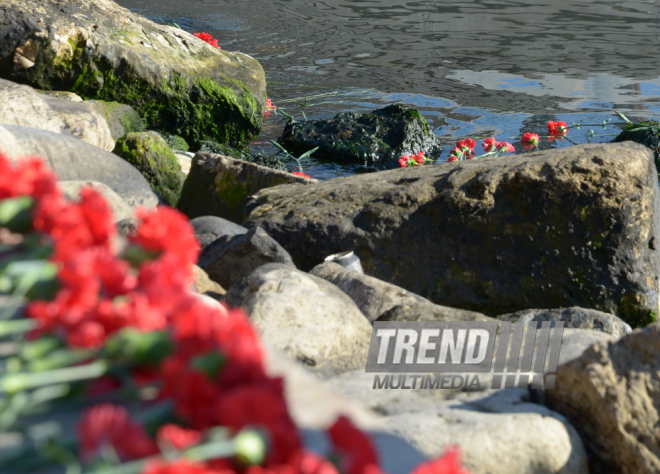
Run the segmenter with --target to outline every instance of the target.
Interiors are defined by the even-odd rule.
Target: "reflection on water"
[[[240,50],[259,59],[266,71],[272,102],[296,96],[334,90],[345,92],[355,89],[375,89],[369,101],[345,100],[306,108],[308,118],[327,118],[342,110],[370,110],[398,100],[419,107],[445,142],[471,134],[504,134],[518,137],[530,127],[552,119],[597,123],[612,115],[613,108],[638,117],[660,117],[660,57],[657,52],[660,41],[659,6],[655,0],[608,1],[528,0],[519,2],[495,0],[434,1],[352,0],[254,0],[245,3],[232,0],[119,0],[120,4],[163,22],[173,21],[191,31],[209,31],[225,49]],[[282,124],[270,118],[261,141],[280,135]],[[325,177],[346,173],[345,167],[322,164],[315,167]],[[287,112],[300,114],[292,103]]]

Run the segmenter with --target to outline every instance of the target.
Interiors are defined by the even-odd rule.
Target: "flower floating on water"
[[[399,159],[399,167],[403,168],[411,166],[417,166],[422,165],[427,162],[432,161],[425,157],[423,152],[419,152],[413,155],[402,155]]]
[[[217,39],[214,39],[210,34],[203,32],[201,33],[194,33],[194,36],[198,38],[219,49],[221,49],[221,48],[218,44]]]
[[[291,173],[294,175],[295,175],[310,179],[311,179],[311,177],[307,175],[302,172],[297,172],[295,171]]]
[[[526,133],[525,133],[521,139],[521,142],[526,150],[530,150],[533,146],[538,146],[539,142],[539,135],[534,133],[528,132]]]
[[[567,131],[568,131],[566,122],[560,121],[555,122],[550,120],[547,125],[548,127],[548,132],[550,136],[548,138],[551,142],[556,138],[560,140],[567,135]]]

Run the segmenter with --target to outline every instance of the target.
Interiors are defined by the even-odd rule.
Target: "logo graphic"
[[[386,375],[375,374],[373,388],[385,389],[483,389],[489,382],[491,388],[539,388],[553,389],[563,333],[563,321],[543,321],[540,325],[535,321],[527,323],[494,322],[418,321],[375,321],[373,327],[367,363],[366,372],[390,373]]]

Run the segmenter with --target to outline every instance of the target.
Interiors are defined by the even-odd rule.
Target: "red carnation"
[[[96,456],[105,444],[110,445],[122,461],[137,459],[155,454],[159,451],[155,442],[149,438],[143,428],[131,420],[127,410],[123,407],[110,404],[99,404],[84,411],[78,426],[79,447],[81,455],[84,461],[88,461]]]
[[[201,33],[194,33],[194,35],[198,38],[219,49],[221,49],[218,44],[216,39],[213,39],[212,35],[203,32]]]
[[[295,171],[291,173],[294,175],[295,175],[310,179],[311,179],[311,177],[301,172],[297,172]]]
[[[486,153],[489,153],[495,150],[497,142],[494,136],[491,138],[487,138],[484,140],[483,147]]]
[[[339,464],[342,470],[346,474],[363,474],[369,469],[376,469],[376,472],[380,472],[378,465],[378,456],[369,438],[352,424],[352,423],[347,417],[341,416],[328,430],[333,446],[340,459]]]
[[[418,465],[412,474],[471,474],[467,470],[462,467],[460,463],[460,454],[457,448],[450,448],[442,456],[430,461]]]
[[[187,429],[175,424],[164,424],[159,428],[156,437],[160,443],[169,443],[174,449],[181,450],[199,443],[201,439],[201,432],[193,429]]]
[[[496,149],[500,151],[501,152],[515,152],[515,149],[511,143],[502,141],[496,143]]]

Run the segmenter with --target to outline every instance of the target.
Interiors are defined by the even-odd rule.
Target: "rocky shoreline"
[[[66,195],[75,200],[82,186],[90,183],[112,203],[118,228],[124,236],[133,230],[133,210],[166,204],[187,214],[203,247],[197,269],[196,290],[214,299],[245,309],[271,352],[268,361],[274,374],[286,375],[288,402],[299,426],[313,430],[327,427],[329,414],[347,413],[358,425],[390,434],[378,434],[387,472],[405,472],[422,457],[439,455],[449,446],[458,444],[470,473],[523,473],[652,472],[660,471],[658,333],[660,306],[660,196],[653,150],[632,142],[577,146],[561,150],[386,171],[320,182],[268,166],[268,157],[254,157],[243,149],[260,130],[267,100],[265,74],[258,62],[245,54],[220,51],[181,29],[154,23],[107,0],[69,2],[0,0],[0,150],[14,160],[40,155],[58,175]],[[375,321],[440,321],[563,322],[565,328],[555,389],[540,392],[534,388],[459,390],[373,390],[374,375],[364,373],[372,327]],[[377,149],[358,138],[353,148],[310,132],[306,124],[289,124],[282,141],[301,152],[318,145],[325,156],[376,162],[392,160],[402,150],[419,151],[410,143],[399,149],[389,141]],[[360,258],[364,273],[352,272],[324,258],[350,249]],[[437,144],[408,111],[408,118],[429,150],[437,150]],[[346,134],[346,120],[357,118],[341,117],[331,125]],[[384,127],[364,120],[359,127]],[[305,442],[315,444],[311,430]]]

